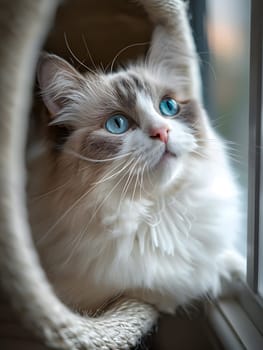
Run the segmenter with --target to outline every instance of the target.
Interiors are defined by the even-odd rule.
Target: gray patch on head
[[[121,105],[131,109],[132,107],[133,109],[136,104],[136,91],[135,87],[128,78],[123,78],[114,82],[113,86],[115,90],[117,97],[120,101]]]
[[[149,85],[144,81],[138,75],[134,73],[127,73],[127,76],[124,78],[120,78],[116,79],[113,83],[113,88],[114,88],[118,98],[119,98],[121,104],[128,108],[133,109],[136,105],[137,97],[137,93],[144,91],[147,95],[151,95],[151,90]]]
[[[137,91],[142,92],[143,92],[147,95],[152,96],[152,90],[148,82],[142,79],[141,78],[140,76],[134,73],[130,73],[129,75],[133,82],[136,87]]]
[[[135,87],[138,91],[143,91],[144,89],[144,84],[143,82],[137,75],[133,74],[129,74],[129,78],[132,80]]]

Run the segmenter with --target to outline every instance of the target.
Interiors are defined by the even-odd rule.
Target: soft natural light
[[[242,226],[243,230],[237,243],[238,249],[246,256],[246,237],[247,233],[246,226],[247,192],[248,170],[248,134],[249,96],[249,38],[250,32],[249,28],[250,10],[250,1],[246,0],[207,0],[208,12],[207,25],[210,54],[209,74],[210,76],[210,84],[212,91],[212,113],[211,117],[217,130],[225,139],[230,141],[228,145],[230,157],[241,186],[242,200],[244,215]]]

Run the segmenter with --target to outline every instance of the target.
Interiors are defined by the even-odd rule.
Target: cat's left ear
[[[79,72],[65,60],[55,55],[43,52],[40,57],[37,68],[37,77],[43,100],[50,114],[52,119],[54,119],[61,114],[62,110],[73,100],[82,85],[84,80]]]

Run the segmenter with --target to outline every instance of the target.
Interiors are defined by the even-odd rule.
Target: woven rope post
[[[24,159],[28,116],[31,104],[31,94],[37,57],[58,5],[58,1],[52,0],[1,0],[0,7],[0,32],[2,40],[0,46],[0,207],[0,268],[1,286],[8,295],[13,306],[17,311],[22,321],[47,345],[51,348],[63,350],[88,349],[127,349],[131,346],[135,345],[139,338],[150,329],[156,320],[157,313],[151,306],[132,300],[122,300],[99,318],[86,318],[75,314],[59,301],[49,284],[41,267],[31,239],[30,229],[27,220],[25,187],[26,177]]]

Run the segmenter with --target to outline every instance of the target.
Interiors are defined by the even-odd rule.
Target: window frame
[[[263,186],[261,157],[262,155],[261,149],[263,142],[262,120],[263,116],[262,110],[263,92],[262,86],[263,60],[263,42],[263,3],[259,0],[251,0],[251,23],[250,46],[250,82],[249,87],[250,91],[249,102],[249,159],[248,204],[248,220],[247,243],[247,286],[243,287],[238,300],[263,334],[263,302],[258,293],[259,255],[259,237],[263,230],[263,223],[260,217],[260,210],[263,206]]]
[[[251,30],[250,43],[251,47],[250,52],[250,87],[249,126],[249,170],[248,193],[248,223],[247,246],[247,281],[248,285],[253,292],[257,293],[258,289],[259,240],[260,224],[260,209],[263,199],[260,193],[261,186],[260,182],[261,172],[261,159],[262,131],[261,129],[262,125],[261,121],[262,115],[262,40],[263,36],[262,25],[262,4],[260,0],[252,0],[251,7]]]

